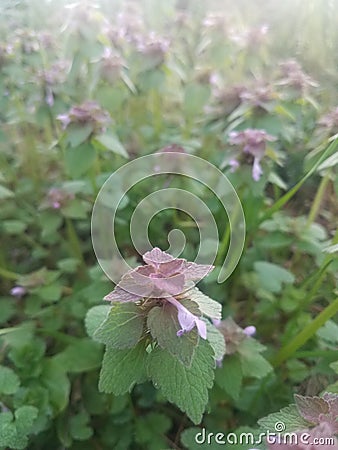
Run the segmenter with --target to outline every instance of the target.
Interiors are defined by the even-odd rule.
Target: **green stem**
[[[261,223],[269,218],[276,212],[280,210],[298,191],[305,182],[317,169],[321,163],[325,160],[327,156],[333,153],[338,145],[338,137],[329,145],[318,160],[312,167],[298,183],[285,194],[270,208],[262,215],[257,224],[257,227]]]
[[[288,343],[283,347],[281,349],[273,360],[271,364],[275,367],[279,366],[281,363],[290,357],[303,345],[312,337],[314,336],[317,330],[321,327],[338,312],[338,298],[337,298],[330,304],[314,319],[299,333]]]
[[[337,350],[315,350],[311,351],[302,351],[296,352],[293,356],[293,358],[312,358],[322,357],[331,358],[331,357],[335,359],[337,358]]]
[[[68,237],[73,253],[74,256],[80,261],[81,267],[81,274],[83,278],[87,278],[87,270],[85,262],[83,256],[80,243],[72,221],[68,218],[65,219],[66,225]]]
[[[328,184],[330,180],[330,172],[328,171],[324,177],[322,179],[311,207],[306,225],[306,227],[309,227],[315,220],[318,214],[319,210],[321,204]]]

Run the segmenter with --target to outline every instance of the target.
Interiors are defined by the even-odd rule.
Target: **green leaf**
[[[241,363],[239,356],[236,354],[228,355],[224,358],[222,363],[222,367],[216,370],[215,377],[215,381],[219,387],[235,400],[238,400],[241,387],[242,383],[243,375]]]
[[[5,298],[0,299],[0,325],[4,324],[13,317],[16,313],[16,308],[14,303],[10,301],[8,300],[10,299],[3,297]],[[1,336],[1,332],[0,330],[0,334]]]
[[[99,142],[104,148],[109,150],[126,158],[130,158],[126,150],[117,137],[117,136],[110,132],[105,133],[95,137],[95,141]]]
[[[66,134],[66,143],[70,143],[71,147],[76,147],[83,143],[90,135],[92,133],[93,129],[93,125],[89,123],[87,124],[80,125],[76,124],[71,124],[67,127]]]
[[[223,335],[216,327],[209,323],[207,323],[207,339],[214,351],[216,360],[221,360],[225,354],[226,348],[225,340]]]
[[[124,349],[134,347],[141,338],[144,326],[144,316],[139,306],[134,303],[116,303],[111,308],[106,319],[104,321],[94,333],[93,338],[98,341],[103,343],[113,348]]]
[[[78,414],[70,418],[69,423],[69,427],[71,436],[76,440],[84,441],[90,438],[93,434],[93,430],[88,424],[90,418],[88,414],[84,411],[83,411]]]
[[[134,348],[122,350],[107,347],[103,360],[99,383],[99,389],[101,392],[112,393],[115,395],[121,395],[125,393],[130,392],[135,384],[140,383],[146,380],[145,362],[147,355],[145,348],[145,343],[141,341]]]
[[[62,272],[67,273],[75,273],[79,265],[79,261],[77,259],[73,258],[64,258],[66,259],[61,259],[57,262],[57,266]]]
[[[41,374],[41,385],[48,389],[49,393],[50,402],[56,414],[60,412],[65,409],[67,405],[69,400],[70,388],[70,383],[63,366],[54,358],[49,358],[44,361],[43,368]]]
[[[338,361],[334,361],[336,362],[332,362],[330,365],[330,366],[335,372],[336,373],[338,374]]]
[[[140,416],[136,422],[135,427],[135,434],[137,443],[143,445],[150,450],[157,450],[161,448],[166,448],[167,442],[165,438],[166,432],[168,432],[171,426],[171,422],[169,418],[164,414],[151,412],[145,416]]]
[[[262,356],[259,354],[266,348],[252,338],[247,338],[241,342],[238,348],[238,350],[240,357],[243,375],[243,376],[261,378],[267,375],[272,369],[272,367],[268,361]]]
[[[259,420],[258,423],[261,428],[265,431],[276,432],[276,428],[275,427],[277,423],[283,423],[285,427],[284,432],[290,432],[305,429],[309,427],[309,423],[302,418],[299,414],[296,405],[292,404],[282,409],[278,412],[270,414],[266,417]]]
[[[214,319],[221,319],[222,305],[218,302],[212,299],[203,293],[197,288],[193,288],[186,293],[186,297],[197,303],[198,306],[201,313],[204,315]]]
[[[0,200],[8,198],[14,197],[14,193],[12,191],[1,185],[0,186]]]
[[[200,423],[208,400],[208,391],[213,385],[215,361],[213,351],[210,345],[205,341],[201,340],[195,352],[191,367],[186,367],[168,352],[158,347],[150,353],[148,360],[148,373],[152,380],[155,387],[159,388],[165,397],[172,403],[176,404],[196,424]]]
[[[76,199],[70,201],[67,205],[61,208],[61,213],[62,211],[63,216],[70,218],[77,219],[85,219],[87,216],[88,211],[88,207],[87,204],[80,200]]]
[[[47,302],[53,302],[57,301],[61,298],[62,292],[62,287],[59,283],[55,283],[47,286],[43,286],[36,289],[34,289],[34,294],[35,293],[42,299]]]
[[[7,395],[14,394],[18,389],[20,385],[20,381],[18,377],[13,370],[7,367],[1,366],[0,367],[0,393]]]
[[[28,441],[27,436],[30,432],[33,424],[38,414],[38,409],[32,406],[23,405],[15,411],[14,415],[10,412],[0,413],[0,447],[14,449],[18,449],[18,450],[27,448]]]
[[[27,224],[21,221],[17,220],[7,220],[2,222],[3,230],[5,233],[13,235],[17,235],[24,232],[24,231],[27,227]]]
[[[88,310],[85,320],[85,325],[87,333],[90,337],[93,337],[94,333],[99,326],[104,322],[112,306],[108,305],[97,305],[99,306],[95,306]]]
[[[322,328],[321,328],[317,331],[317,335],[324,340],[334,344],[338,343],[338,325],[334,322],[332,320],[328,320]]]
[[[67,148],[65,151],[65,166],[67,171],[72,178],[77,178],[86,173],[93,163],[96,157],[96,152],[92,145],[88,143],[84,143],[74,148]]]
[[[157,340],[160,347],[169,351],[172,355],[180,360],[185,366],[191,366],[193,356],[198,343],[198,334],[195,328],[188,333],[186,333],[179,337],[177,335],[177,331],[181,328],[177,318],[177,309],[173,306],[169,304],[166,304],[161,307],[153,307],[148,314],[147,324],[153,338]]]
[[[277,293],[281,291],[282,287],[282,283],[292,284],[294,282],[295,278],[293,274],[287,270],[275,264],[263,261],[258,261],[254,263],[254,268],[257,273],[260,285],[268,291]]]
[[[54,357],[58,364],[63,367],[66,372],[79,373],[89,371],[101,366],[102,356],[102,349],[100,345],[88,338],[83,338],[67,347],[65,350]]]

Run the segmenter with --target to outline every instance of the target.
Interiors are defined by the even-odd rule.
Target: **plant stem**
[[[318,214],[319,210],[321,204],[328,184],[330,180],[330,172],[328,171],[325,176],[321,179],[321,182],[316,193],[315,197],[310,210],[306,225],[306,227],[309,227],[315,220]]]
[[[70,244],[72,248],[73,254],[80,262],[81,272],[81,274],[83,278],[87,278],[87,270],[85,262],[83,256],[81,248],[80,242],[76,233],[74,226],[72,222],[68,217],[64,220],[66,221],[66,225],[68,237]]]
[[[316,163],[312,167],[304,176],[300,181],[285,194],[271,207],[261,216],[258,222],[257,226],[261,223],[269,218],[276,212],[280,210],[298,191],[305,182],[317,169],[321,163],[325,160],[327,156],[334,152],[338,144],[338,138],[336,138],[326,149]]]
[[[275,367],[279,366],[281,363],[290,357],[305,343],[312,337],[313,337],[317,330],[321,327],[338,312],[338,298],[337,298],[331,303],[315,318],[299,333],[288,343],[283,347],[281,349],[271,363]]]

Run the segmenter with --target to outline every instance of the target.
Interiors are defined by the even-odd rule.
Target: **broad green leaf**
[[[89,371],[101,366],[102,350],[101,345],[88,338],[83,338],[70,345],[63,351],[54,357],[58,364],[63,367],[65,371],[69,372],[78,373]]]
[[[261,428],[265,431],[276,432],[276,428],[275,427],[277,423],[283,423],[285,427],[283,432],[290,432],[298,430],[302,430],[309,427],[309,422],[305,421],[299,414],[296,405],[292,404],[282,409],[278,412],[270,414],[266,417],[259,420],[258,423]]]
[[[106,133],[95,137],[95,141],[99,142],[104,148],[109,150],[126,158],[130,158],[127,152],[122,144],[117,137],[117,136],[110,132],[106,132]]]
[[[258,261],[254,263],[254,268],[258,276],[259,281],[261,286],[262,287],[271,292],[280,292],[282,288],[283,283],[291,284],[294,282],[295,278],[293,274],[287,270],[275,264],[263,261]]]
[[[71,436],[76,440],[84,441],[90,438],[93,434],[93,430],[88,424],[90,419],[89,414],[84,411],[71,417],[69,421],[69,427]]]
[[[272,366],[270,364],[260,353],[265,348],[259,343],[251,338],[247,338],[241,342],[238,348],[238,352],[239,352],[243,376],[261,378],[265,376],[272,370]]]
[[[89,123],[87,124],[82,124],[84,125],[76,124],[71,124],[67,127],[66,134],[66,143],[69,143],[71,147],[76,147],[83,143],[90,135],[92,133],[93,129],[93,125]]]
[[[338,325],[332,320],[328,320],[322,328],[321,328],[317,331],[317,335],[321,338],[331,343],[336,344],[338,343]]]
[[[50,402],[56,414],[64,410],[69,402],[70,387],[70,383],[63,366],[54,358],[50,358],[45,360],[43,366],[41,374],[41,385],[48,389],[49,392]]]
[[[142,335],[144,327],[144,316],[139,306],[134,303],[117,303],[112,306],[105,320],[94,333],[93,338],[98,341],[108,345],[109,347],[121,349],[134,347],[140,339]]]
[[[147,325],[153,338],[157,340],[158,344],[164,349],[168,350],[172,355],[180,360],[185,366],[190,366],[198,341],[198,334],[196,329],[191,330],[189,333],[186,333],[179,337],[177,335],[177,331],[181,328],[177,318],[177,309],[173,306],[169,304],[165,304],[161,307],[153,307],[148,314]]]
[[[7,220],[2,222],[3,230],[4,232],[8,234],[17,235],[24,232],[24,231],[27,227],[27,224],[21,221],[17,220]]]
[[[87,216],[88,212],[88,208],[87,204],[79,200],[75,199],[70,201],[67,205],[61,208],[61,213],[62,211],[63,216],[70,218],[77,219],[85,219]]]
[[[230,396],[235,400],[238,400],[241,387],[242,383],[243,375],[241,363],[239,356],[236,354],[228,355],[224,357],[222,364],[220,368],[216,370],[215,377],[215,381],[220,388],[221,388]]]
[[[226,350],[226,346],[224,337],[223,335],[216,327],[209,323],[207,323],[207,339],[214,351],[215,355],[215,359],[218,360],[222,359],[224,355]]]
[[[14,394],[18,389],[20,385],[20,381],[18,377],[15,372],[11,369],[7,367],[3,366],[0,366],[0,393],[7,395]]]
[[[149,375],[152,380],[155,387],[159,388],[165,397],[172,403],[176,404],[196,424],[200,423],[208,401],[208,391],[213,385],[215,361],[213,351],[210,345],[205,341],[200,340],[190,367],[185,366],[168,352],[158,347],[150,353],[147,366]]]
[[[10,412],[0,413],[0,447],[20,450],[27,448],[28,440],[27,436],[30,432],[39,410],[33,406],[23,405],[15,411],[14,415]]]
[[[145,362],[147,355],[144,342],[139,342],[134,348],[122,350],[109,347],[107,347],[103,360],[99,383],[99,389],[101,392],[112,393],[115,395],[121,395],[125,393],[130,392],[135,384],[144,382],[146,379]]]
[[[197,288],[194,288],[186,293],[186,297],[197,303],[198,307],[202,314],[211,318],[216,319],[221,319],[222,305],[218,302],[212,299],[203,293]]]
[[[72,178],[77,178],[84,174],[89,170],[93,163],[96,157],[96,153],[94,147],[89,143],[84,143],[74,148],[67,148],[65,151],[65,166],[67,171]]]
[[[334,361],[336,362],[332,362],[330,365],[330,366],[335,372],[336,373],[338,374],[338,361]]]
[[[9,300],[9,299],[5,297],[1,299],[0,300],[0,325],[4,324],[16,314],[16,307],[14,303],[10,301]],[[2,330],[0,330],[0,335],[2,334]]]
[[[61,297],[62,293],[62,288],[61,284],[57,283],[56,283],[40,287],[36,289],[34,289],[34,293],[35,293],[42,299],[47,302],[54,302],[58,301]]]
[[[85,325],[87,333],[90,337],[93,337],[94,333],[99,326],[104,322],[112,306],[108,305],[97,305],[99,306],[95,306],[88,310],[85,320]]]
[[[78,260],[74,258],[64,258],[66,259],[61,259],[57,262],[57,266],[62,272],[67,273],[75,273],[79,265],[79,260]]]
[[[22,406],[16,410],[14,414],[15,418],[16,427],[19,434],[28,434],[33,423],[36,417],[37,417],[38,411],[34,406]]]
[[[167,433],[171,427],[171,421],[166,415],[159,413],[152,412],[144,416],[140,416],[136,422],[135,427],[135,434],[137,443],[143,445],[150,450],[157,450],[161,448],[166,448],[167,442],[165,438],[166,431]]]

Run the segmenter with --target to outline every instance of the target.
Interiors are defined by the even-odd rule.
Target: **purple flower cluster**
[[[243,329],[237,325],[231,317],[228,317],[222,321],[218,320],[213,320],[213,322],[216,327],[223,334],[226,345],[226,350],[225,354],[229,355],[235,353],[238,349],[241,342],[247,337],[253,336],[256,332],[256,328],[252,325],[247,327]]]
[[[265,153],[266,147],[266,143],[275,141],[276,137],[268,134],[265,130],[255,129],[248,129],[238,132],[234,131],[229,133],[229,144],[234,145],[241,146],[244,153],[253,157],[253,161],[252,176],[255,181],[259,180],[263,172],[261,167],[260,162],[263,157]],[[234,171],[239,164],[237,160],[232,160],[230,164]]]
[[[338,432],[338,394],[326,392],[322,397],[304,397],[299,395],[295,395],[296,405],[300,416],[315,427],[297,431],[296,434],[298,437],[297,442],[293,443],[283,441],[283,435],[279,441],[267,442],[269,450],[338,450],[338,441],[335,436]],[[329,442],[327,438],[331,438]],[[304,442],[304,436],[306,440]]]
[[[105,127],[111,120],[109,113],[100,107],[97,102],[93,101],[86,101],[80,105],[76,105],[71,108],[68,113],[64,114],[58,115],[58,119],[62,123],[64,130],[71,124],[92,124],[94,131],[98,132],[103,131]]]
[[[147,299],[155,299],[163,303],[168,302],[177,308],[178,314],[178,320],[181,328],[177,333],[178,336],[190,331],[196,326],[201,337],[206,340],[206,323],[201,319],[189,311],[180,301],[180,295],[192,287],[192,281],[199,280],[207,275],[213,268],[213,266],[196,264],[180,258],[175,258],[156,247],[150,251],[145,253],[143,257],[145,264],[129,271],[124,275],[113,291],[103,298],[112,302],[138,302],[147,301]]]
[[[292,88],[298,91],[304,91],[308,87],[317,87],[318,85],[309,75],[303,72],[302,68],[299,63],[295,59],[291,59],[280,64],[280,69],[282,74],[282,78],[278,84],[282,86],[287,86]]]
[[[319,127],[320,127],[326,130],[331,134],[335,134],[338,133],[338,107],[335,107],[320,119],[318,122]]]
[[[45,205],[46,203],[46,206],[55,209],[59,209],[67,204],[70,200],[74,199],[74,195],[63,190],[58,188],[51,188],[47,193]]]

